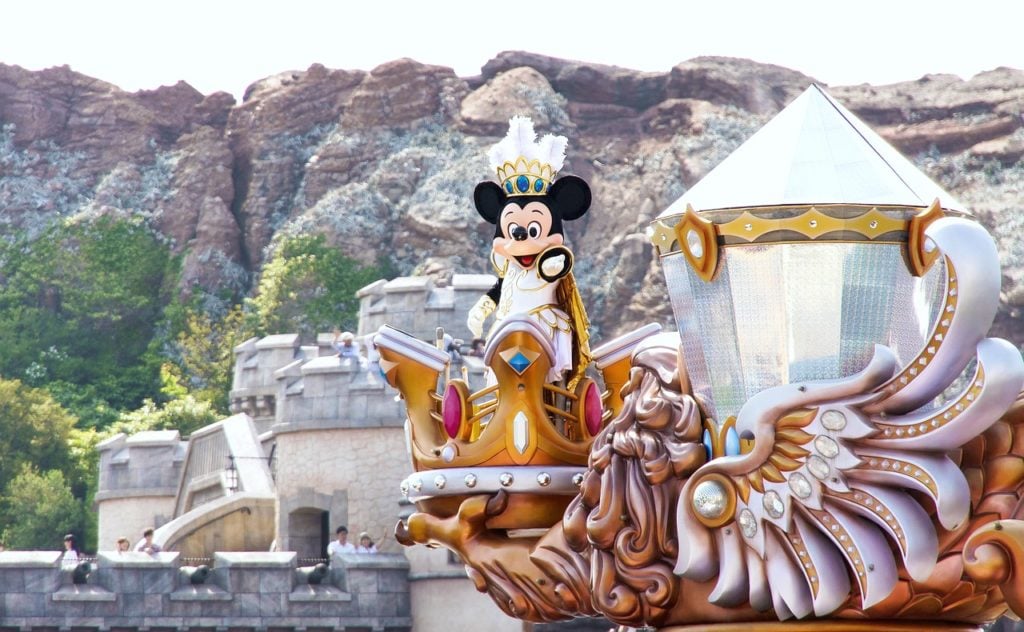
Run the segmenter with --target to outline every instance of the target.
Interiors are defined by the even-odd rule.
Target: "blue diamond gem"
[[[506,189],[509,194],[513,194],[513,186],[511,181],[509,180],[510,181],[506,181],[505,186]]]
[[[543,180],[542,180],[538,178],[535,182],[533,187],[535,192],[540,193],[543,189],[544,184]]]
[[[530,366],[531,362],[522,352],[516,352],[518,353],[508,360],[509,365],[518,373],[520,374]]]
[[[516,181],[516,186],[520,193],[525,193],[529,190],[530,186],[529,178],[524,175],[519,175]]]

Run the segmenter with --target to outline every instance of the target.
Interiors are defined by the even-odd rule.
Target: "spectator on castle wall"
[[[147,528],[143,533],[143,541],[137,546],[136,551],[143,552],[153,555],[161,551],[161,547],[153,541],[154,537],[154,530],[151,528]]]
[[[329,562],[333,560],[335,556],[346,554],[352,554],[356,553],[356,547],[351,543],[347,541],[348,535],[348,530],[346,526],[342,525],[336,529],[336,540],[331,542],[328,546],[327,550]]]
[[[63,541],[64,549],[61,556],[61,562],[62,568],[69,569],[73,569],[77,566],[80,559],[80,555],[77,548],[74,536],[71,534],[66,534]]]
[[[469,356],[482,358],[484,356],[485,340],[481,338],[475,338],[472,342],[471,348],[468,354]]]
[[[335,333],[332,345],[337,353],[337,356],[343,360],[349,359],[355,361],[359,361],[360,357],[359,350],[355,343],[354,335],[350,332],[341,332],[339,328],[335,328],[334,333]]]
[[[118,553],[125,553],[130,552],[131,548],[130,540],[126,536],[122,536],[117,539],[116,545]]]
[[[377,548],[367,532],[361,532],[359,535],[359,544],[356,549],[356,554],[377,554],[378,552]]]

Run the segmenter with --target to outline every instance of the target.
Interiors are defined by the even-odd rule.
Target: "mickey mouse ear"
[[[506,202],[506,196],[498,185],[490,181],[479,182],[474,191],[474,202],[477,211],[483,219],[492,224],[496,224],[498,220],[500,213]]]
[[[583,216],[588,210],[592,200],[590,188],[584,180],[575,176],[564,176],[553,183],[548,194],[558,209],[563,220],[574,220]]]

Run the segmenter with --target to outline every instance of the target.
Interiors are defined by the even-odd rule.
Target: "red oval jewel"
[[[449,437],[454,439],[458,434],[461,425],[462,417],[462,403],[460,395],[457,389],[450,384],[446,389],[442,404],[442,417],[445,430]]]
[[[584,405],[584,414],[586,426],[590,435],[595,436],[600,430],[602,425],[603,409],[600,396],[596,384],[592,383],[588,386],[585,396]]]

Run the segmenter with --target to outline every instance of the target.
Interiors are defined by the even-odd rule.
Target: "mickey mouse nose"
[[[511,232],[512,237],[516,241],[526,241],[528,234],[526,228],[520,226],[516,226]]]

